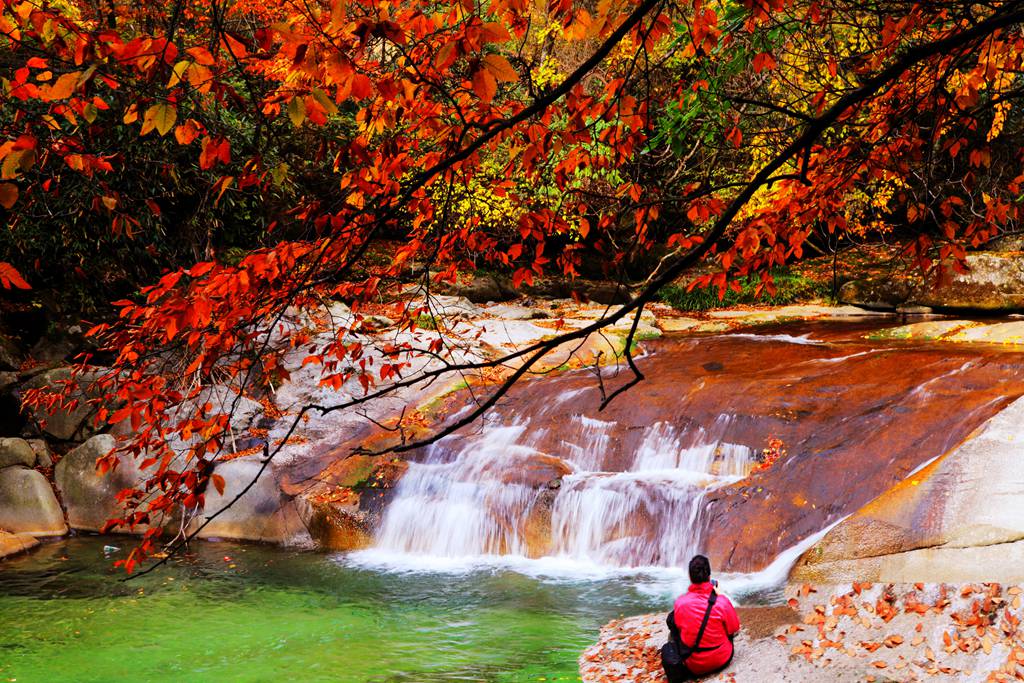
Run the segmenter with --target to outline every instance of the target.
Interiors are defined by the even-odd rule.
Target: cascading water
[[[723,414],[709,431],[701,428],[680,431],[665,422],[659,422],[646,429],[630,470],[617,473],[577,471],[566,477],[552,509],[552,540],[556,554],[616,566],[677,566],[688,560],[700,547],[703,530],[701,515],[703,498],[707,491],[745,476],[752,462],[752,451],[744,446],[723,441],[732,418]]]
[[[589,372],[572,372],[523,384],[510,392],[485,424],[463,429],[418,453],[390,495],[375,535],[375,547],[354,560],[406,567],[465,567],[488,555],[487,564],[546,558],[526,565],[571,568],[570,572],[635,572],[639,567],[682,567],[695,551],[707,553],[719,571],[745,573],[767,571],[830,525],[853,512],[900,481],[925,462],[948,451],[1024,390],[1019,356],[992,349],[877,343],[862,336],[866,327],[795,327],[787,334],[748,334],[662,341],[640,361],[646,381],[600,411],[601,393]],[[751,476],[754,452],[774,439],[782,444],[786,453]]]
[[[530,418],[513,418],[503,424],[485,427],[480,434],[444,440],[431,447],[422,462],[411,463],[385,514],[376,542],[377,549],[450,558],[500,554],[532,556],[549,555],[620,567],[679,565],[701,546],[701,501],[708,490],[744,477],[752,463],[751,449],[724,441],[732,418],[724,415],[709,428],[678,428],[662,421],[645,428],[631,466],[624,472],[602,471],[610,446],[623,437],[617,424],[574,414],[554,441],[545,429],[530,429]],[[557,443],[558,453],[552,453],[550,443]]]

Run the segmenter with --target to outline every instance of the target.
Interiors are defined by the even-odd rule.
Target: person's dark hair
[[[706,582],[710,580],[711,572],[710,563],[707,557],[702,555],[696,555],[691,560],[689,564],[689,573],[690,579],[693,584],[697,584]]]

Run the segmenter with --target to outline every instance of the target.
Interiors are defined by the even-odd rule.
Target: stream
[[[126,546],[130,539],[114,537],[79,537],[49,543],[32,553],[0,564],[0,681],[38,682],[185,681],[302,681],[385,682],[578,680],[577,656],[611,617],[664,608],[663,586],[631,576],[573,577],[564,570],[545,577],[542,568],[518,572],[515,567],[486,566],[442,571],[381,571],[348,563],[343,556],[231,543],[201,543],[162,571],[126,583],[110,563],[125,551],[104,554],[104,545]]]
[[[863,333],[884,323],[796,324],[766,333],[666,339],[649,344],[640,364],[648,379],[600,413],[593,375],[583,370],[524,383],[484,422],[413,454],[409,471],[390,495],[373,547],[353,554],[309,552],[251,544],[199,543],[158,572],[125,583],[113,564],[132,540],[118,537],[79,536],[48,542],[34,552],[0,563],[0,681],[274,681],[279,680],[377,682],[577,680],[577,657],[608,619],[664,609],[688,583],[682,567],[693,552],[709,553],[723,590],[741,604],[776,604],[792,562],[831,526],[954,445],[1024,391],[1019,355],[994,347],[867,341]],[[779,438],[787,451],[773,466],[758,468],[758,456],[769,438]]]

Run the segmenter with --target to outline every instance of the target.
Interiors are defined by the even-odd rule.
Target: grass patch
[[[678,310],[689,311],[703,311],[739,305],[785,305],[817,299],[830,297],[830,289],[829,284],[812,280],[803,275],[789,272],[778,272],[773,274],[776,293],[770,296],[765,291],[758,297],[755,292],[759,279],[745,279],[740,281],[740,291],[727,290],[723,299],[719,299],[718,288],[696,288],[688,292],[686,287],[672,284],[666,286],[658,293],[658,299]]]
[[[438,330],[438,323],[434,316],[428,313],[422,313],[416,317],[415,322],[417,328],[427,330]]]

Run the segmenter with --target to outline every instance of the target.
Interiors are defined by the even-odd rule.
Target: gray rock
[[[36,466],[41,467],[49,467],[53,466],[52,453],[47,443],[41,439],[29,439],[27,442],[34,452],[36,457]]]
[[[441,319],[449,321],[459,319],[474,319],[480,317],[483,313],[483,309],[463,297],[440,295],[430,295],[429,300],[413,301],[415,307],[425,306],[428,310],[423,315],[429,314]]]
[[[1024,309],[1024,253],[977,252],[966,255],[966,273],[947,272],[937,281],[899,281],[888,279],[859,280],[846,283],[840,290],[839,297],[842,302],[874,309],[886,310],[913,307],[920,313],[920,306],[932,309],[980,311],[1012,311]]]
[[[395,321],[385,316],[374,315],[364,318],[362,323],[363,327],[371,331],[383,330],[395,326]]]
[[[35,360],[45,364],[58,363],[70,359],[78,347],[76,339],[66,333],[51,337],[43,337],[31,348],[31,357]]]
[[[15,387],[19,381],[17,372],[0,371],[0,393],[4,393]]]
[[[935,308],[998,311],[1004,311],[1024,309],[1024,255],[982,252],[969,254],[966,259],[967,273],[951,273],[936,286],[932,283],[919,288],[913,297],[914,303]]]
[[[121,508],[116,499],[118,492],[138,485],[144,479],[135,460],[127,456],[119,456],[119,466],[105,474],[99,474],[95,467],[96,459],[108,453],[117,444],[113,436],[105,435],[96,435],[64,456],[55,468],[55,479],[67,512],[68,523],[72,528],[93,531],[100,531],[108,519],[120,516]]]
[[[502,302],[508,301],[517,297],[518,293],[507,278],[488,274],[477,274],[467,283],[459,284],[455,289],[455,293],[466,298],[473,303]]]
[[[909,283],[887,279],[877,280],[857,280],[848,282],[841,287],[839,293],[839,299],[841,303],[855,305],[872,310],[893,310],[907,301],[911,295],[912,289]]]
[[[0,468],[3,468],[15,465],[21,465],[27,467],[33,467],[36,463],[36,454],[28,442],[19,438],[0,438]]]
[[[933,309],[927,306],[913,305],[903,305],[896,308],[897,313],[905,315],[929,315],[934,313]]]
[[[22,354],[13,340],[7,336],[0,333],[0,370],[16,370],[21,364],[22,358]]]
[[[573,288],[577,293],[593,302],[606,305],[623,304],[629,301],[631,297],[631,290],[624,285],[608,281],[597,281],[591,282],[579,281]]]
[[[92,384],[92,379],[99,375],[99,371],[81,374],[77,390],[73,388],[71,397],[79,402],[74,408],[56,407],[52,410],[34,413],[32,417],[41,427],[44,432],[59,440],[71,440],[81,436],[90,436],[94,431],[89,418],[94,414],[94,408],[87,402]],[[64,391],[62,383],[72,378],[72,370],[68,367],[59,367],[38,374],[25,384],[25,388],[50,388],[56,391]]]
[[[990,251],[1001,252],[1024,251],[1024,235],[1010,235],[999,237],[985,245],[985,249]]]
[[[613,281],[558,278],[536,278],[532,285],[523,284],[520,289],[524,294],[549,299],[581,299],[604,305],[621,304],[628,302],[631,297],[631,288]]]
[[[49,484],[43,475],[37,471],[22,467],[8,467],[0,471],[0,527],[12,532],[34,536],[49,536],[62,535],[67,532],[63,512]]]
[[[201,390],[195,398],[185,401],[178,407],[170,411],[173,423],[178,415],[182,417],[192,417],[197,409],[207,407],[207,416],[230,414],[230,426],[236,433],[247,428],[254,423],[262,413],[263,408],[258,402],[239,394],[232,388],[226,385],[212,385]]]
[[[497,318],[508,320],[522,320],[545,319],[551,317],[546,311],[536,308],[507,304],[496,304],[498,305],[489,306],[484,309],[487,314]]]
[[[236,497],[256,478],[255,484],[227,509],[213,520],[198,536],[205,538],[222,538],[271,542],[284,544],[309,543],[310,538],[292,499],[282,493],[269,466],[260,474],[261,461],[253,458],[239,458],[220,464],[214,471],[225,479],[224,494],[219,494],[212,485],[206,491],[204,513],[211,516]]]

